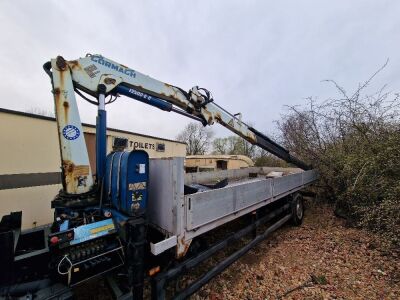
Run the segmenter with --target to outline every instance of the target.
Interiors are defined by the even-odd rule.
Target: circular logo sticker
[[[80,135],[80,131],[79,130],[76,126],[72,125],[66,125],[63,129],[63,136],[68,140],[73,140],[77,139]]]

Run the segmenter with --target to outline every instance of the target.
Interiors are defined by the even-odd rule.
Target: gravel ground
[[[336,218],[329,207],[313,205],[307,209],[303,225],[299,227],[286,225],[250,251],[190,298],[191,300],[210,299],[214,300],[221,299],[400,299],[400,251],[384,250],[380,246],[379,237],[365,231],[347,227],[344,220]],[[103,280],[95,282],[89,282],[77,289],[77,299],[110,299],[110,295]],[[201,272],[211,267],[228,252],[219,254],[185,276],[180,281],[170,284],[167,295],[171,295],[175,286],[185,285]],[[151,297],[147,288],[146,298]]]
[[[329,207],[323,206],[313,206],[308,208],[302,227],[286,226],[280,229],[269,238],[258,245],[190,298],[193,299],[400,299],[400,256],[399,251],[385,251],[380,248],[379,237],[375,236],[368,232],[347,227],[344,220],[336,218]]]

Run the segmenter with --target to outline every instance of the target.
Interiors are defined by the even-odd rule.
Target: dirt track
[[[278,231],[247,254],[191,297],[191,299],[400,299],[400,254],[380,249],[377,237],[365,231],[346,227],[344,220],[334,217],[331,208],[313,206],[308,208],[303,225],[299,227],[286,226]]]

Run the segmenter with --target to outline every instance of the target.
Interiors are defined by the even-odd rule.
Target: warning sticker
[[[128,188],[128,190],[133,191],[137,190],[141,190],[146,189],[146,182],[138,182],[136,183],[129,183]]]

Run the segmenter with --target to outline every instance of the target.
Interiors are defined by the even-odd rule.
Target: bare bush
[[[260,149],[254,159],[253,158],[255,166],[260,167],[289,167],[289,164],[283,160],[277,157],[262,149]]]
[[[292,152],[318,169],[320,173],[321,193],[335,204],[337,214],[350,218],[360,225],[385,234],[392,243],[398,244],[400,233],[400,131],[399,94],[389,92],[385,86],[372,94],[366,94],[366,88],[377,74],[386,66],[387,62],[351,94],[347,93],[342,87],[332,80],[325,81],[334,85],[339,93],[338,97],[330,98],[320,104],[312,98],[308,98],[308,105],[304,107],[289,107],[287,112],[278,124],[284,145]]]
[[[187,155],[195,155],[199,154],[201,155],[206,154],[209,148],[213,134],[212,130],[203,126],[202,124],[193,122],[187,125],[184,129],[176,138],[179,141],[186,142],[186,149]]]
[[[253,145],[242,138],[237,136],[230,136],[223,138],[218,138],[214,139],[213,144],[213,153],[216,154],[242,155],[248,156],[253,159],[256,155],[257,146]]]

